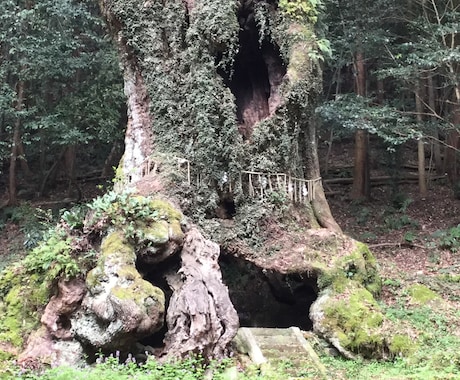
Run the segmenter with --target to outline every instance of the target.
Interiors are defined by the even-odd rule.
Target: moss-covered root
[[[43,285],[38,275],[26,272],[22,266],[13,266],[6,269],[1,273],[0,278],[0,355],[6,357],[10,354],[15,354],[23,347],[25,338],[29,333],[39,325],[39,320],[37,317],[37,311],[45,305],[49,297],[49,291],[48,287]]]
[[[371,293],[361,284],[353,280],[345,280],[341,292],[334,291],[332,288],[326,289],[312,306],[310,310],[310,317],[313,322],[314,330],[328,341],[344,356],[351,359],[355,359],[359,356],[366,358],[385,359],[408,354],[413,343],[409,337],[403,334],[392,334],[392,325],[385,317]]]
[[[324,270],[322,270],[319,279],[319,286],[323,289],[330,287],[335,291],[339,293],[343,292],[348,284],[347,280],[352,280],[364,286],[372,295],[376,296],[380,294],[382,284],[381,279],[378,273],[378,267],[377,262],[367,245],[353,240],[353,247],[350,252],[343,255],[336,255],[331,257],[331,261]]]
[[[150,335],[159,330],[163,324],[165,305],[165,299],[162,291],[143,279],[135,267],[136,257],[134,247],[125,240],[123,232],[115,231],[108,235],[104,240],[101,247],[101,255],[97,266],[88,273],[86,281],[88,293],[83,302],[83,309],[75,315],[72,321],[73,330],[78,340],[90,345],[95,348],[112,349],[123,349],[139,338]]]

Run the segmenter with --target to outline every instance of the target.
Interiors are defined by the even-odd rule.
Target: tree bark
[[[434,139],[432,143],[432,151],[434,158],[436,173],[439,175],[444,174],[443,161],[441,152],[441,148],[439,142],[439,131],[436,126],[433,135]],[[428,75],[427,79],[428,97],[429,113],[433,115],[431,119],[434,123],[436,120],[436,100],[435,87],[433,75]]]
[[[117,164],[117,159],[119,159],[121,150],[122,149],[119,142],[115,141],[112,145],[111,151],[110,152],[104,163],[104,164],[103,168],[101,172],[101,177],[104,178],[109,177],[113,175],[113,169]]]
[[[218,261],[220,249],[217,244],[204,238],[196,228],[192,227],[187,233],[181,255],[182,265],[179,271],[180,278],[175,274],[169,276],[168,281],[174,292],[171,298],[166,320],[168,328],[168,332],[165,338],[164,354],[184,357],[190,353],[202,354],[206,358],[222,359],[228,352],[229,344],[235,335],[239,326],[239,321],[237,313],[230,299],[227,287],[223,284]]]
[[[354,162],[353,178],[354,178],[353,186],[351,192],[351,198],[357,200],[362,199],[366,199],[370,197],[370,188],[369,183],[370,173],[368,147],[369,138],[367,130],[358,129],[355,133]],[[355,91],[358,96],[366,96],[366,78],[364,54],[359,50],[355,55]]]
[[[19,114],[15,121],[14,125],[12,143],[10,162],[9,169],[9,199],[8,204],[13,205],[17,204],[17,182],[16,171],[17,161],[19,154],[19,149],[21,142],[21,122]],[[19,81],[17,85],[17,89],[16,104],[15,108],[18,113],[23,109],[24,93],[25,82]]]
[[[418,151],[418,174],[419,179],[418,181],[419,187],[419,191],[421,198],[426,197],[427,193],[426,175],[425,168],[425,155],[424,140],[421,136],[417,141]],[[420,81],[417,81],[415,89],[416,116],[417,123],[420,129],[422,129],[423,121],[423,114],[422,93],[421,88]]]
[[[445,160],[444,164],[447,175],[451,184],[455,184],[458,180],[457,150],[460,146],[460,134],[455,128],[449,132],[447,139],[447,143],[448,147],[446,149],[445,156]],[[456,118],[460,118],[454,115],[454,123]],[[457,119],[457,124],[459,121]]]
[[[128,118],[125,136],[125,149],[121,164],[124,176],[129,178],[133,182],[141,178],[142,170],[142,166],[147,158],[153,153],[153,149],[154,139],[152,131],[152,122],[150,114],[150,99],[148,93],[137,58],[128,45],[122,35],[121,30],[123,24],[123,20],[117,20],[111,10],[111,0],[100,0],[100,7],[109,25],[116,40],[119,53],[124,72],[124,91],[127,98],[127,114]]]
[[[335,220],[331,212],[329,205],[327,201],[322,183],[322,181],[316,184],[315,193],[315,197],[311,203],[314,215],[320,226],[326,228],[339,232],[342,230]],[[307,136],[307,142],[312,146],[305,150],[306,162],[306,177],[312,179],[321,178],[320,171],[319,160],[317,150],[316,124],[313,119],[308,125]]]

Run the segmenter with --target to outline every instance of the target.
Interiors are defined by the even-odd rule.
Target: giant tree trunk
[[[321,76],[319,64],[311,59],[311,40],[301,41],[309,34],[310,26],[293,21],[272,30],[272,38],[266,37],[261,47],[258,26],[253,17],[256,5],[254,1],[214,0],[144,2],[113,0],[100,0],[101,7],[117,43],[124,71],[125,89],[128,105],[128,125],[125,140],[125,151],[121,166],[124,179],[135,186],[151,168],[143,163],[154,154],[154,175],[158,170],[156,192],[181,204],[173,187],[184,190],[182,182],[165,180],[168,170],[163,171],[161,158],[167,155],[175,162],[188,162],[188,176],[182,179],[191,198],[203,190],[210,206],[217,197],[222,204],[232,198],[232,184],[241,177],[241,171],[251,169],[274,173],[280,173],[317,181],[312,207],[318,225],[337,231],[341,231],[330,212],[321,183],[313,118],[315,102],[321,91]],[[183,356],[191,352],[200,353],[207,357],[223,357],[238,327],[238,318],[226,288],[222,282],[218,263],[219,245],[203,238],[197,228],[189,230],[181,253],[181,269],[167,278],[172,294],[166,317],[168,329],[165,339],[165,352],[172,356]],[[280,12],[276,6],[269,2],[270,12]],[[308,225],[309,215],[302,215],[304,224]],[[222,221],[215,217],[216,224],[226,227]],[[216,211],[207,209],[208,217]],[[285,49],[285,59],[279,51]],[[188,214],[193,218],[195,209]],[[287,34],[297,34],[289,39]],[[265,231],[253,231],[262,235]]]

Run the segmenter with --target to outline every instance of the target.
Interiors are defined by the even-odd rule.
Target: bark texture
[[[170,301],[166,319],[168,330],[165,340],[164,352],[175,356],[179,355],[183,357],[192,352],[202,354],[207,358],[223,358],[228,352],[228,346],[235,335],[239,326],[239,321],[237,313],[230,299],[227,287],[223,284],[218,261],[220,249],[217,244],[204,238],[197,228],[191,228],[187,233],[181,255],[182,265],[179,271],[180,279],[175,275],[170,275],[168,281],[174,292]]]
[[[121,61],[124,71],[124,91],[127,98],[127,127],[125,135],[125,149],[122,161],[122,167],[124,175],[131,181],[135,181],[141,179],[142,169],[142,165],[145,161],[153,152],[153,143],[152,122],[149,109],[150,105],[150,98],[136,57],[127,43],[121,31],[123,25],[123,21],[117,19],[111,11],[111,1],[101,0],[100,5],[102,11],[107,20],[117,44]]]
[[[355,133],[354,161],[353,184],[351,195],[352,199],[365,199],[370,197],[370,188],[369,183],[370,175],[368,145],[369,138],[366,130],[358,129]],[[355,85],[355,91],[358,96],[366,96],[366,74],[365,59],[362,52],[358,51],[355,55],[355,70],[356,74]]]

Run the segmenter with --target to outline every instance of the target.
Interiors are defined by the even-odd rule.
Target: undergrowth
[[[21,370],[13,365],[2,373],[9,378],[28,380],[132,380],[200,380],[204,379],[223,380],[231,380],[235,379],[246,380],[275,380],[292,378],[293,368],[289,363],[281,363],[273,368],[268,366],[261,368],[254,366],[250,366],[243,369],[232,359],[226,359],[222,361],[214,361],[206,365],[202,359],[193,357],[178,361],[166,363],[160,363],[152,358],[143,364],[137,364],[132,361],[125,363],[120,363],[116,357],[110,357],[95,365],[82,368],[60,367],[46,370],[40,373]],[[296,370],[302,379],[316,379],[318,374],[314,369],[300,368]]]

